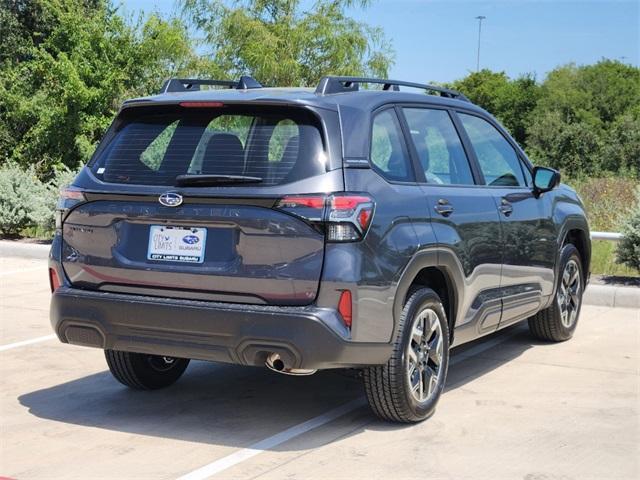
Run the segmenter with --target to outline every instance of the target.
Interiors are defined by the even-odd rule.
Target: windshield
[[[114,125],[115,133],[89,166],[95,175],[104,182],[151,185],[176,185],[176,177],[183,175],[232,176],[257,177],[256,187],[284,184],[300,180],[326,172],[326,158],[318,121],[310,112],[299,108],[244,106],[214,104],[212,107],[172,105],[128,108],[122,112]]]

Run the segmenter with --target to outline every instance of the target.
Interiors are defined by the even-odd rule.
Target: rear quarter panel
[[[365,192],[375,200],[376,205],[372,223],[364,240],[356,243],[340,244],[327,244],[320,292],[318,300],[319,306],[336,307],[341,290],[351,289],[353,297],[353,315],[352,340],[366,342],[390,342],[394,328],[394,300],[400,276],[411,258],[423,245],[435,244],[426,198],[419,186],[410,184],[393,184],[386,181],[371,169],[348,169],[344,170],[346,190],[356,192]]]

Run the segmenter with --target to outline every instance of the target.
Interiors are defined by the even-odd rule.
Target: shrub
[[[25,170],[14,164],[6,164],[0,168],[0,231],[6,235],[19,235],[24,228],[36,225],[43,221],[48,214],[45,203],[48,192],[47,188],[37,177],[33,167]]]
[[[584,175],[578,178],[569,178],[563,177],[563,181],[573,187],[577,191],[585,205],[591,229],[595,231],[619,231],[621,221],[628,216],[633,207],[635,198],[634,191],[638,182],[634,179],[625,177],[621,175],[604,177],[588,177]]]
[[[636,203],[635,207],[625,221],[622,228],[623,239],[618,246],[616,254],[616,261],[640,272],[640,186],[636,191]]]
[[[9,163],[0,167],[0,231],[3,235],[12,236],[19,236],[23,230],[30,228],[38,228],[42,231],[49,232],[54,229],[54,215],[59,189],[71,183],[76,173],[67,169],[57,172],[53,179],[47,183],[40,182],[34,168],[23,169],[13,163]]]

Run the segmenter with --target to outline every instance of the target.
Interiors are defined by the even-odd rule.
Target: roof
[[[382,105],[390,103],[419,103],[483,111],[459,93],[440,87],[388,80],[368,79],[353,77],[324,77],[318,89],[289,87],[262,87],[250,77],[242,77],[240,83],[247,79],[255,83],[249,88],[233,88],[237,83],[228,81],[173,79],[166,82],[161,94],[129,100],[124,105],[155,103],[165,103],[217,101],[233,103],[251,102],[273,104],[303,105],[338,111],[342,106],[364,111],[372,111]],[[443,96],[399,90],[399,86],[408,86],[438,91]],[[359,82],[383,84],[385,90],[359,89]],[[173,92],[167,87],[172,82],[183,82],[185,87]],[[222,85],[232,88],[199,89],[200,84],[209,85]],[[321,93],[328,90],[320,87],[328,81],[333,81],[331,93]],[[340,90],[339,85],[346,85]],[[460,98],[450,98],[455,95]]]
[[[335,110],[341,105],[364,110],[373,110],[386,103],[420,103],[450,107],[455,107],[482,111],[481,108],[470,102],[449,98],[410,92],[396,91],[364,90],[326,95],[316,94],[313,89],[303,88],[261,88],[246,90],[224,89],[216,89],[185,92],[173,92],[127,100],[126,105],[145,103],[175,103],[191,101],[215,101],[239,103],[250,102],[274,104],[295,104]]]

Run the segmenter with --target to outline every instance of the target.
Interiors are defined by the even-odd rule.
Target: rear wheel
[[[399,422],[417,422],[428,418],[433,412],[444,387],[449,359],[449,331],[446,316],[440,298],[432,289],[420,288],[412,293],[405,305],[400,320],[399,329],[392,356],[386,365],[369,367],[362,372],[367,398],[372,409],[377,416],[385,420]]]
[[[166,387],[177,381],[184,372],[189,363],[189,359],[183,359],[170,357],[112,350],[105,350],[105,357],[110,370],[114,377],[123,384],[134,389],[149,390]]]
[[[547,308],[539,312],[528,320],[529,328],[532,335],[539,339],[558,342],[567,340],[571,338],[576,328],[581,307],[583,291],[584,291],[581,259],[578,251],[574,245],[570,244],[563,247],[560,257],[560,274],[553,304]]]

